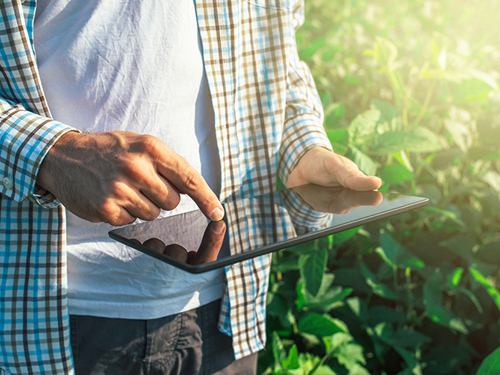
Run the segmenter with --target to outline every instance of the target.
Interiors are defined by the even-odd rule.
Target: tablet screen
[[[110,237],[147,254],[189,272],[196,273],[204,272],[245,260],[359,226],[377,220],[385,218],[423,206],[428,202],[427,198],[400,195],[375,191],[365,192],[358,192],[343,188],[327,188],[314,185],[306,185],[258,196],[223,202],[225,213],[223,221],[211,222],[199,210],[115,229],[109,232]]]

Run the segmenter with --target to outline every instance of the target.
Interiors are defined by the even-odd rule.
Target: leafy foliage
[[[306,22],[297,35],[301,58],[310,65],[325,108],[325,128],[335,150],[355,161],[365,173],[378,175],[385,181],[382,190],[429,197],[431,203],[426,208],[283,251],[274,255],[268,301],[268,347],[260,353],[259,372],[263,374],[381,374],[478,375],[500,373],[500,272],[500,93],[499,89],[500,67],[499,27],[496,18],[500,11],[500,0],[475,0],[459,4],[450,0],[356,1],[306,0]]]

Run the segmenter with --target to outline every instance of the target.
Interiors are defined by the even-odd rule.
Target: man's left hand
[[[315,147],[308,151],[300,160],[290,175],[287,183],[288,187],[292,187],[310,183],[323,186],[334,187],[340,186],[359,191],[369,191],[379,189],[382,182],[380,178],[373,176],[367,176],[361,172],[355,163],[345,157],[330,151],[322,147]]]

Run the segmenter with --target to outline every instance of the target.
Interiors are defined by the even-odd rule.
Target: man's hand
[[[180,200],[179,194],[187,194],[192,198],[207,217],[212,220],[221,220],[224,214],[220,202],[200,174],[181,157],[156,137],[128,132],[112,132],[97,134],[85,134],[70,132],[60,138],[45,157],[38,174],[37,184],[54,194],[66,208],[81,218],[94,222],[105,222],[115,225],[124,225],[132,222],[137,218],[151,221],[159,215],[160,209],[171,210],[177,206]]]
[[[378,189],[381,185],[381,180],[377,177],[371,177],[364,175],[352,161],[342,156],[321,147],[315,147],[307,152],[300,160],[295,168],[290,175],[287,183],[288,187],[292,187],[310,183],[323,186],[332,187],[340,186],[359,191],[369,191]]]

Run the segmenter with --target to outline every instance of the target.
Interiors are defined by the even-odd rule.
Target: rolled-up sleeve
[[[323,108],[311,73],[308,67],[299,57],[295,40],[295,32],[303,23],[303,1],[299,1],[294,8],[292,21],[293,25],[293,38],[288,53],[288,66],[287,87],[285,120],[281,147],[279,154],[278,172],[281,179],[286,184],[290,174],[302,156],[312,148],[320,146],[331,150],[331,146],[323,127]]]

